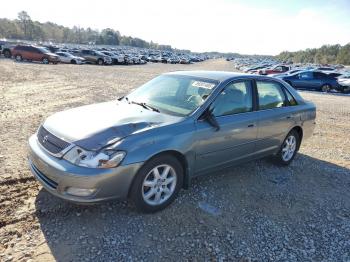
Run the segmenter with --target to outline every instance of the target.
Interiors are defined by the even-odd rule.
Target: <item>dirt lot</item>
[[[350,100],[349,96],[303,92],[304,97],[315,102],[317,106],[317,127],[313,137],[303,143],[299,155],[289,167],[275,167],[268,159],[246,164],[195,180],[189,191],[182,190],[175,203],[162,212],[151,215],[138,214],[127,202],[112,202],[91,206],[78,206],[59,200],[45,192],[32,176],[27,165],[27,139],[48,115],[61,110],[91,103],[111,100],[163,72],[188,69],[232,70],[231,63],[223,60],[212,60],[192,65],[175,65],[153,64],[142,66],[102,66],[46,65],[14,62],[9,60],[0,59],[0,256],[0,261],[74,261],[106,261],[165,260],[269,261],[350,261]]]

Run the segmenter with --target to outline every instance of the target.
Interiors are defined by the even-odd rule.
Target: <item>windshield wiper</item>
[[[159,114],[160,110],[152,106],[147,104],[148,103],[143,102],[129,101],[129,100],[126,96],[125,98],[129,103],[134,104],[141,106],[146,109],[151,110],[155,112],[158,112]]]

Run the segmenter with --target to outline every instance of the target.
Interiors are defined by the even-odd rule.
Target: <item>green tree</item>
[[[22,11],[18,13],[18,18],[22,26],[24,34],[25,39],[28,39],[28,32],[30,29],[31,24],[32,26],[32,22],[30,17],[26,11]]]
[[[337,57],[337,63],[343,64],[346,65],[350,65],[350,43],[348,43],[348,44],[342,47],[339,51]]]

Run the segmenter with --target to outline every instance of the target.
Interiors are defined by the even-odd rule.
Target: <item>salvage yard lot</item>
[[[182,190],[176,202],[164,211],[151,215],[138,214],[127,202],[111,202],[90,206],[79,206],[62,201],[48,194],[33,178],[27,164],[27,139],[47,116],[61,110],[91,103],[111,100],[124,94],[160,73],[178,70],[193,70],[200,69],[233,71],[232,63],[222,60],[211,60],[191,65],[150,64],[137,66],[104,66],[48,65],[28,63],[18,63],[0,58],[0,261],[22,260],[47,261],[53,260],[64,261],[81,260],[106,261],[163,260],[175,261],[182,260],[198,260],[261,261],[274,260],[303,261],[307,260],[350,261],[350,105],[350,96],[306,92],[301,93],[304,98],[313,101],[317,107],[317,124],[313,137],[303,143],[299,154],[289,167],[276,167],[267,159],[249,163],[194,180],[189,190]]]

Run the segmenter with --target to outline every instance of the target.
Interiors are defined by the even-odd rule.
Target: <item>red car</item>
[[[14,57],[17,61],[27,60],[30,61],[39,61],[45,64],[51,63],[55,64],[59,62],[60,61],[59,56],[50,52],[50,51],[42,47],[27,45],[17,45],[11,50]]]
[[[261,75],[275,74],[282,73],[289,71],[291,67],[290,66],[282,65],[276,65],[276,66],[269,68],[259,70],[258,73]]]

